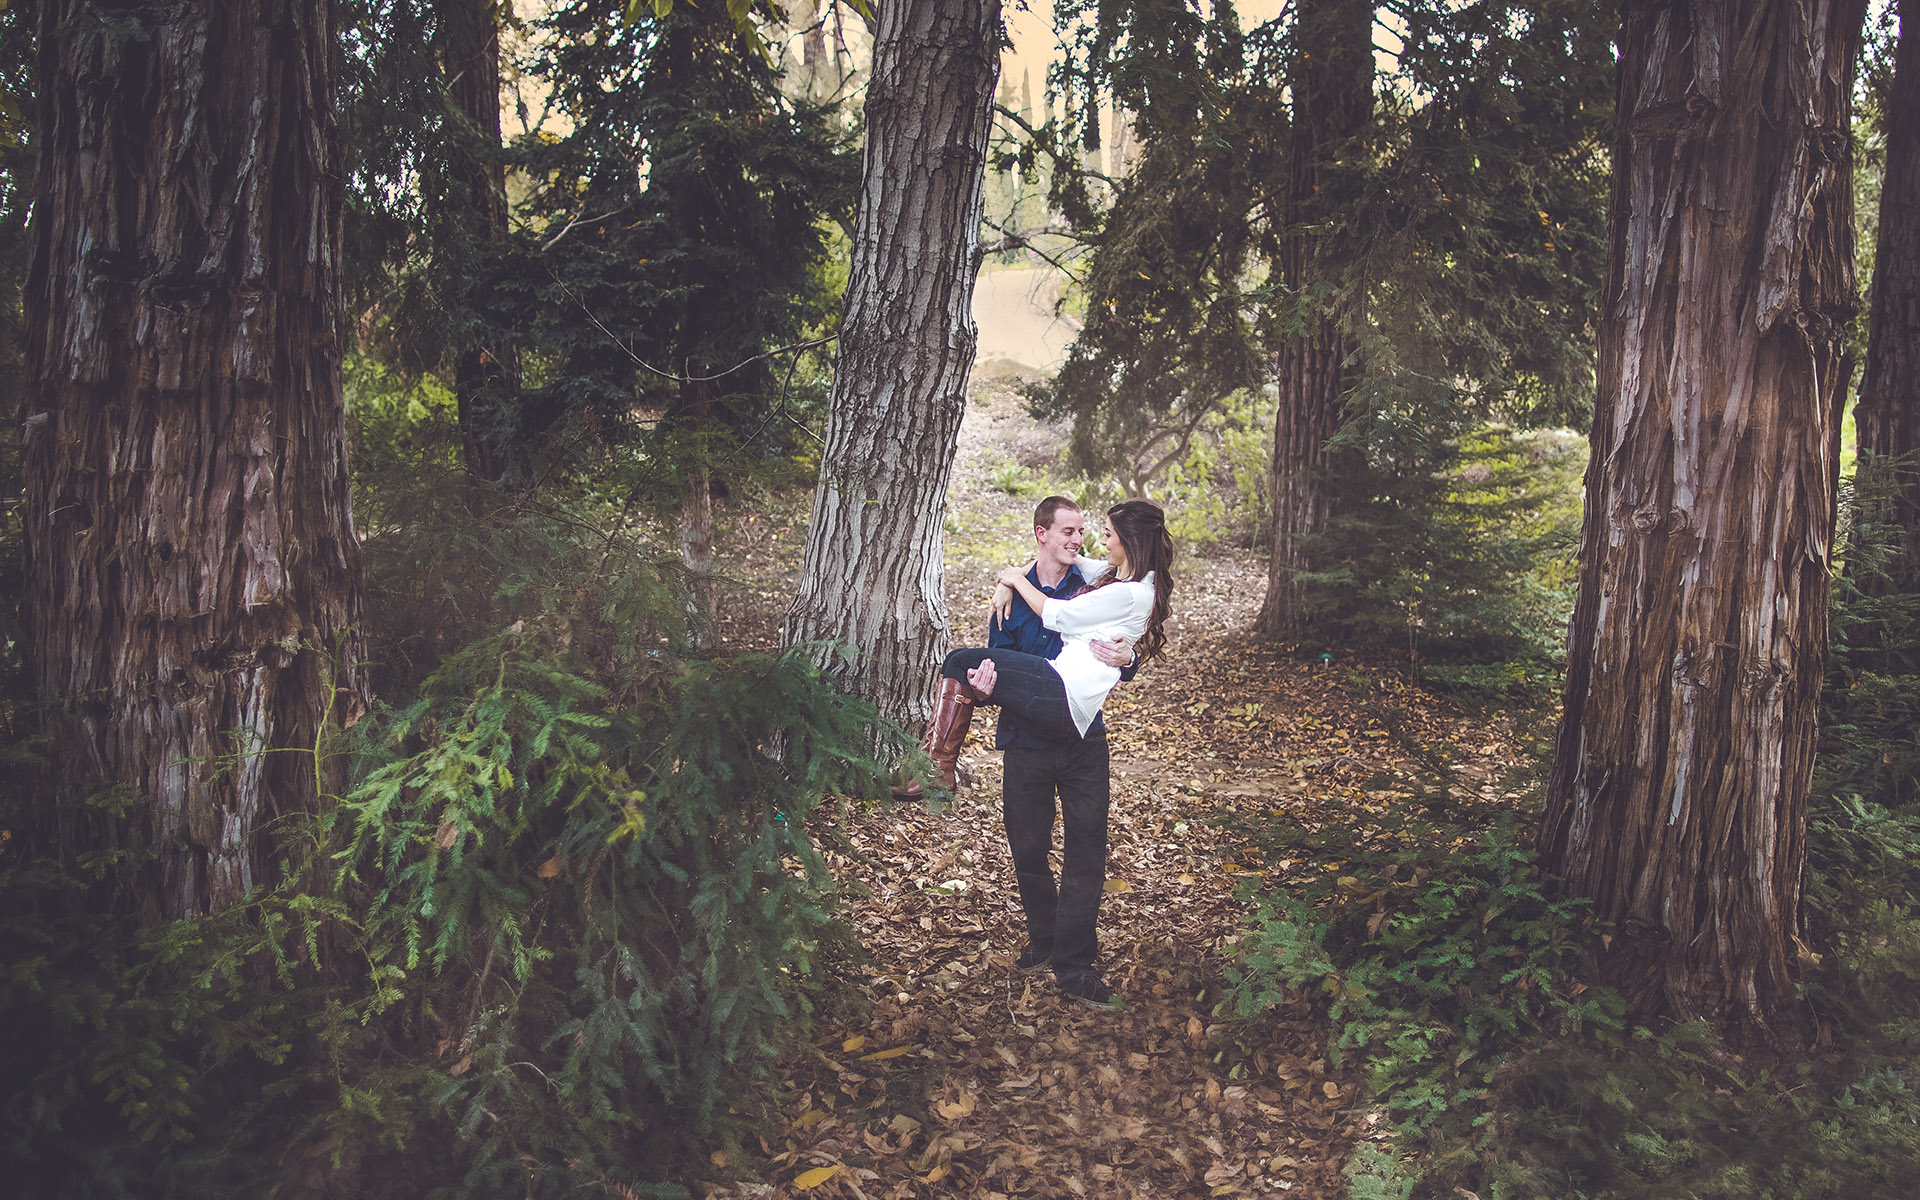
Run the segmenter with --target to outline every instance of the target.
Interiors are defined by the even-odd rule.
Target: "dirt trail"
[[[999,811],[1000,756],[989,749],[991,720],[979,719],[963,760],[976,779],[947,812],[914,805],[846,817],[838,830],[859,853],[830,855],[871,960],[858,969],[871,1010],[855,1022],[824,1025],[812,1051],[782,1072],[784,1132],[767,1140],[753,1178],[713,1188],[713,1196],[1002,1197],[1345,1196],[1342,1168],[1358,1138],[1385,1137],[1383,1121],[1357,1102],[1355,1076],[1329,1069],[1323,1023],[1304,1005],[1249,1022],[1224,1021],[1216,1012],[1246,913],[1235,886],[1268,865],[1245,862],[1215,823],[1229,809],[1277,820],[1343,820],[1364,810],[1368,777],[1394,765],[1390,742],[1354,708],[1351,680],[1368,674],[1394,689],[1391,666],[1341,663],[1330,669],[1251,638],[1247,631],[1265,587],[1264,564],[1241,550],[1183,562],[1169,654],[1108,701],[1115,782],[1100,965],[1127,1002],[1119,1015],[1092,1013],[1061,998],[1048,976],[1021,976],[1011,962],[1025,942]],[[996,491],[987,479],[995,463],[1044,461],[1059,434],[1034,425],[1015,398],[1016,374],[981,380],[964,429],[949,522],[949,600],[956,644],[979,644],[990,572],[1022,550],[1032,500]],[[1419,694],[1401,690],[1402,703],[1437,736],[1465,744],[1487,739]],[[797,551],[799,536],[759,517],[758,535]],[[741,610],[736,628],[765,630],[778,616]]]

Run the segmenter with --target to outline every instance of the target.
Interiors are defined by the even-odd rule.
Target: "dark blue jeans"
[[[1003,814],[1031,944],[1044,951],[1050,947],[1055,976],[1062,979],[1093,970],[1098,948],[1096,922],[1104,887],[1110,790],[1108,742],[1103,731],[1085,739],[1056,742],[1038,750],[1011,746],[1004,754]],[[1049,861],[1057,795],[1064,832],[1064,859],[1057,887]]]
[[[943,662],[943,676],[965,682],[969,670],[992,658],[998,675],[993,694],[981,703],[999,706],[1017,716],[1038,736],[1049,741],[1081,741],[1081,735],[1072,718],[1063,681],[1048,659],[1011,650],[970,648],[952,651]]]

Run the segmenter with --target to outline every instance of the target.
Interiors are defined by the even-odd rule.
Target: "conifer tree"
[[[538,244],[528,249],[528,270],[542,274],[538,342],[551,367],[539,395],[548,422],[568,418],[627,426],[636,408],[660,415],[643,437],[662,503],[677,509],[684,559],[701,597],[702,623],[711,635],[714,572],[712,488],[717,463],[742,464],[739,442],[758,435],[760,456],[787,431],[773,416],[785,384],[770,355],[801,340],[828,317],[819,275],[830,225],[852,205],[852,158],[832,111],[782,95],[774,72],[724,6],[675,5],[666,15],[627,16],[628,6],[615,0],[574,0],[544,18],[547,40],[535,65],[572,128],[558,140],[528,139],[522,160],[535,189],[525,208]]]
[[[1751,1040],[1795,1041],[1801,1027],[1794,946],[1806,845],[1806,808],[1825,655],[1847,323],[1854,305],[1850,112],[1864,2],[1804,8],[1778,0],[1713,0],[1684,6],[1632,0],[1623,7],[1608,281],[1601,321],[1597,401],[1565,701],[1540,840],[1546,862],[1611,931],[1600,970],[1645,1011],[1710,1024]]]
[[[314,807],[320,777],[312,757],[324,726],[355,714],[360,701],[360,549],[351,521],[340,374],[340,155],[333,103],[334,30],[325,0],[268,0],[240,6],[206,0],[135,9],[80,0],[47,0],[39,6],[40,111],[32,260],[27,283],[26,524],[36,685],[62,749],[59,773],[68,800],[110,787],[132,801],[123,809],[62,807],[50,823],[61,851],[106,856],[130,852],[129,900],[148,918],[219,910],[235,904],[276,869],[260,832],[280,816]]]
[[[1224,5],[1205,21],[1178,0],[1085,6],[1091,31],[1069,68],[1111,81],[1118,106],[1134,114],[1141,165],[1121,181],[1111,210],[1076,209],[1075,221],[1096,252],[1087,273],[1088,320],[1058,379],[1038,397],[1043,416],[1073,416],[1079,464],[1145,485],[1157,457],[1235,389],[1268,382],[1278,394],[1271,492],[1275,510],[1263,627],[1278,634],[1336,637],[1377,617],[1337,607],[1368,598],[1353,588],[1310,594],[1335,573],[1382,504],[1399,505],[1415,523],[1449,437],[1489,420],[1583,424],[1591,384],[1592,320],[1604,209],[1600,132],[1607,121],[1607,9],[1591,0],[1545,0],[1495,5],[1406,5],[1389,87],[1372,85],[1371,8],[1314,3],[1241,34]],[[1411,440],[1396,433],[1417,426],[1438,436]],[[1352,456],[1345,469],[1329,469],[1331,454]]]
[[[1905,530],[1904,546],[1885,572],[1860,579],[1861,587],[1885,586],[1920,569],[1920,461],[1920,395],[1920,2],[1898,0],[1900,27],[1891,88],[1886,98],[1881,123],[1886,143],[1865,366],[1856,411],[1859,450],[1864,454],[1907,459],[1913,472],[1879,519]]]

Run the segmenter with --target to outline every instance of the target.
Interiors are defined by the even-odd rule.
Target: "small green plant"
[[[1585,956],[1581,901],[1553,896],[1515,822],[1502,818],[1475,837],[1417,820],[1401,826],[1378,852],[1359,855],[1295,891],[1252,895],[1259,910],[1240,965],[1230,973],[1232,1012],[1247,1018],[1296,995],[1322,998],[1332,1029],[1330,1052],[1336,1065],[1350,1054],[1363,1054],[1374,1094],[1409,1134],[1438,1127],[1458,1135],[1485,1122],[1495,1076],[1523,1039],[1537,1034],[1620,1028],[1624,1013],[1617,996],[1579,983],[1578,969]],[[1295,842],[1266,854],[1313,855],[1312,847]]]

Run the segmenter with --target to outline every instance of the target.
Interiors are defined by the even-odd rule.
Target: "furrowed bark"
[[[1324,529],[1333,509],[1334,473],[1327,444],[1343,422],[1342,396],[1351,346],[1341,327],[1341,315],[1308,304],[1303,330],[1280,345],[1275,362],[1278,397],[1269,481],[1273,506],[1268,587],[1255,627],[1271,637],[1298,637],[1312,625],[1297,575],[1313,566],[1307,542]],[[1289,294],[1300,298],[1324,277],[1317,260],[1323,237],[1312,228],[1318,218],[1335,219],[1328,196],[1322,195],[1323,163],[1366,129],[1372,115],[1372,5],[1354,0],[1301,0],[1296,6],[1297,51],[1289,81],[1295,113],[1280,260],[1282,280]]]
[[[1793,946],[1805,849],[1806,806],[1824,661],[1840,412],[1848,373],[1843,334],[1854,303],[1849,108],[1863,13],[1861,0],[1793,5],[1780,0],[1710,0],[1680,6],[1629,0],[1623,8],[1610,262],[1598,357],[1598,393],[1565,705],[1541,838],[1545,860],[1612,930],[1601,970],[1649,1013],[1704,1019],[1739,1038],[1789,1040],[1799,1025]]]
[[[40,29],[40,162],[30,274],[25,506],[35,679],[61,752],[60,783],[70,798],[113,784],[139,799],[128,814],[49,818],[66,853],[152,845],[151,873],[129,884],[134,905],[149,918],[216,911],[236,902],[271,872],[268,824],[317,804],[316,744],[324,724],[360,711],[360,554],[352,523],[340,370],[340,165],[330,67],[334,35],[326,0],[199,1],[137,9],[71,0],[47,0]]]
[[[941,555],[946,494],[977,340],[971,310],[982,209],[984,168],[998,60],[999,0],[901,0],[882,5],[867,102],[865,166],[827,435],[809,533],[805,575],[784,627],[786,642],[850,646],[850,658],[823,647],[814,657],[843,689],[873,701],[885,717],[914,726],[931,712],[933,676],[948,641]]]

